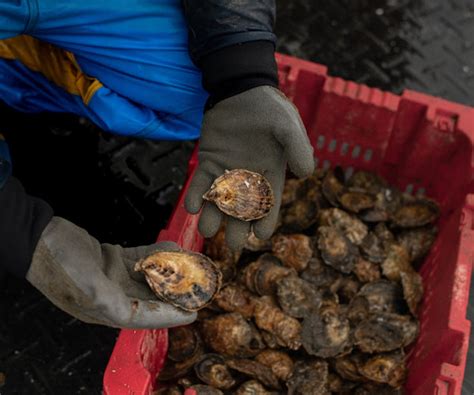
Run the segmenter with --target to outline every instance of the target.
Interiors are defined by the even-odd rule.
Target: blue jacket
[[[202,74],[198,67],[208,55],[235,44],[260,41],[274,42],[272,30],[275,14],[274,0],[186,0],[182,3],[178,0],[97,0],[93,1],[61,0],[0,0],[0,99],[20,111],[34,112],[38,111],[71,112],[90,119],[103,129],[115,133],[148,138],[172,140],[196,139],[199,135],[203,109],[209,93],[201,85]],[[217,79],[214,85],[221,85]]]

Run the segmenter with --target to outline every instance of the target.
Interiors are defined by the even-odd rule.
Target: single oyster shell
[[[386,259],[381,263],[382,271],[385,277],[392,281],[400,281],[400,273],[413,271],[407,250],[402,246],[398,244],[394,243],[389,247]]]
[[[309,263],[307,268],[301,273],[301,278],[309,282],[317,287],[328,288],[342,276],[340,272],[325,264],[322,260],[318,255],[314,255],[311,259]]]
[[[215,180],[209,191],[204,194],[203,198],[216,204],[221,211],[230,216],[245,221],[250,221],[260,219],[266,216],[274,205],[274,195],[271,185],[265,177],[257,173],[241,169],[234,169],[236,170],[227,171]]]
[[[202,254],[182,251],[175,252],[159,251],[141,260],[135,266],[135,271],[140,271],[145,273],[145,277],[150,287],[159,298],[175,306],[187,311],[196,311],[203,308],[210,303],[222,284],[222,274],[211,260]]]
[[[356,245],[360,245],[366,236],[367,236],[368,230],[367,226],[357,218],[340,209],[333,208],[321,210],[320,217],[320,224],[323,226],[333,226],[340,230],[350,241]]]
[[[177,362],[167,359],[165,365],[159,374],[158,380],[163,382],[168,381],[175,380],[184,377],[193,367],[196,362],[200,359],[204,352],[204,349],[202,344],[199,340],[197,349],[194,351],[193,355],[186,359]]]
[[[385,313],[371,315],[367,320],[360,321],[354,332],[354,337],[355,343],[361,351],[366,353],[385,352],[392,351],[409,345],[417,338],[419,331],[419,326],[416,320],[409,316]]]
[[[266,386],[273,389],[279,389],[280,387],[279,381],[270,368],[260,363],[253,360],[247,359],[231,359],[226,362],[228,367],[254,379],[256,379],[262,383]]]
[[[235,385],[236,382],[229,371],[224,358],[222,356],[215,354],[206,354],[201,359],[194,367],[195,372],[198,378],[205,383],[213,387],[220,389],[228,389]]]
[[[239,357],[250,357],[256,355],[265,348],[260,334],[254,326],[237,313],[229,313],[220,315],[204,320],[201,324],[201,332],[204,341],[211,349],[220,354]]]
[[[288,395],[330,395],[328,387],[329,386],[328,379],[328,366],[327,362],[320,360],[315,360],[310,362],[306,361],[298,361],[295,366],[294,371],[287,382],[288,390]]]
[[[364,285],[360,290],[356,298],[364,298],[367,302],[368,313],[391,313],[402,314],[407,313],[406,304],[403,298],[403,293],[399,284],[385,280],[380,280]]]
[[[357,386],[357,383],[352,382],[347,380],[343,380],[340,376],[333,372],[329,372],[328,381],[329,391],[332,393],[347,395],[352,394],[353,389]]]
[[[415,261],[419,260],[427,255],[436,239],[437,233],[437,228],[430,226],[427,227],[403,230],[398,236],[398,241],[402,246],[406,248],[410,256],[411,261]]]
[[[191,389],[195,391],[196,395],[224,395],[224,393],[218,389],[207,385],[195,384],[188,388]]]
[[[286,381],[293,371],[294,365],[293,361],[289,355],[284,352],[280,351],[270,350],[265,350],[256,356],[255,360],[265,366],[269,367],[277,378],[281,380]]]
[[[244,383],[239,387],[235,393],[232,394],[237,395],[278,395],[281,393],[277,392],[274,392],[266,390],[265,388],[259,381],[255,380],[251,380]]]
[[[376,194],[383,188],[387,186],[386,181],[374,173],[369,172],[365,171],[356,171],[352,175],[347,182],[347,186],[351,188],[360,190],[370,194]]]
[[[440,210],[438,204],[432,200],[426,199],[416,199],[412,201],[411,200],[402,205],[399,209],[395,211],[391,218],[394,225],[404,228],[410,228],[419,227],[434,223],[439,216]]]
[[[343,193],[339,198],[340,203],[342,207],[351,212],[355,213],[359,213],[360,211],[369,209],[375,206],[375,198],[371,195],[363,192],[357,191],[350,191],[350,190]]]
[[[368,380],[359,373],[359,368],[363,363],[365,361],[366,357],[360,353],[352,353],[352,354],[337,358],[334,361],[334,368],[336,371],[343,379],[348,380],[355,382],[365,382]]]
[[[281,222],[282,231],[286,233],[299,232],[303,231],[317,222],[319,206],[317,201],[315,201],[308,199],[299,199],[290,205],[282,209],[281,214],[282,215]]]
[[[278,301],[283,311],[287,314],[295,318],[302,318],[309,314],[314,310],[318,310],[321,304],[321,294],[312,284],[296,276],[288,276],[278,281],[277,289]]]
[[[339,206],[339,198],[344,191],[344,173],[341,167],[337,167],[333,170],[329,170],[323,180],[322,185],[322,190],[323,194],[328,201],[334,206]]]
[[[423,297],[423,284],[421,276],[417,272],[413,271],[406,272],[400,272],[401,284],[402,284],[404,297],[407,303],[411,313],[416,316],[419,305]]]
[[[262,297],[257,300],[254,316],[256,325],[261,329],[271,333],[275,335],[278,343],[293,350],[299,349],[301,345],[301,325],[299,321],[285,314],[279,308],[275,306],[269,297]]]
[[[306,268],[313,254],[313,248],[311,239],[307,236],[302,234],[294,234],[290,235],[277,235],[272,238],[272,250],[274,255],[281,260],[284,265],[290,268],[292,268],[299,272]]]
[[[360,245],[360,249],[363,256],[368,260],[375,263],[379,263],[383,262],[386,258],[387,254],[384,242],[373,232],[369,232]]]
[[[359,257],[357,248],[350,241],[341,231],[334,227],[330,226],[321,226],[318,230],[318,247],[321,251],[321,255],[325,263],[343,273],[351,273]]]
[[[181,362],[194,356],[199,351],[202,346],[202,341],[196,328],[194,325],[183,326],[169,329],[168,334],[168,359],[177,362]]]
[[[377,355],[369,359],[359,367],[360,374],[372,381],[380,383],[385,383],[395,388],[400,388],[403,384],[407,376],[407,368],[403,351],[396,352]]]
[[[378,264],[360,258],[354,265],[353,273],[357,276],[358,280],[364,283],[368,283],[373,282],[379,280],[381,276],[380,267]]]
[[[235,312],[239,313],[245,318],[249,319],[253,316],[255,304],[255,297],[241,285],[236,283],[230,283],[223,287],[215,297],[214,302],[218,307],[227,312]]]
[[[315,311],[304,319],[302,327],[302,339],[305,350],[311,355],[324,358],[335,357],[351,351],[351,335],[350,324],[346,316],[341,314],[338,308],[326,307],[322,307],[319,313]]]

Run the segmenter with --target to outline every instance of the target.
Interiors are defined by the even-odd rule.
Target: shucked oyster
[[[274,196],[272,188],[267,179],[260,174],[246,170],[240,169],[227,171],[215,180],[210,189],[203,197],[204,199],[215,203],[220,210],[226,214],[244,221],[250,221],[259,219],[266,216],[274,205]]]
[[[145,273],[146,280],[153,291],[159,298],[180,308],[187,311],[196,311],[204,307],[211,302],[214,296],[218,291],[222,282],[222,275],[213,262],[208,258],[201,254],[183,251],[170,252],[166,251],[158,251],[135,264],[135,271],[141,271]]]

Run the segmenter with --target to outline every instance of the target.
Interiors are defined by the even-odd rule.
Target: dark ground
[[[474,2],[470,0],[335,0],[328,1],[280,0],[277,27],[280,51],[328,65],[332,74],[399,93],[406,87],[474,106]],[[1,119],[9,125],[8,137],[15,163],[15,172],[31,193],[46,198],[59,214],[83,226],[103,241],[133,245],[151,242],[165,223],[184,179],[187,159],[192,149],[192,143],[157,143],[118,138],[102,134],[74,117],[53,115],[31,116],[10,113]],[[4,386],[0,375],[0,394],[100,394],[102,375],[118,332],[114,330],[82,324],[59,311],[25,283],[11,279],[0,285],[0,371],[7,375]],[[474,378],[465,383],[463,395],[474,394]],[[474,345],[467,372],[474,373]],[[474,319],[474,301],[468,315]]]

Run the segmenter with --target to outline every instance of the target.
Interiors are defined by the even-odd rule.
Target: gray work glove
[[[253,223],[253,231],[260,240],[270,238],[276,226],[285,177],[286,163],[297,177],[308,177],[314,170],[313,150],[296,107],[278,90],[269,86],[260,86],[223,100],[205,113],[202,129],[199,151],[199,165],[190,186],[186,199],[186,209],[193,214],[197,214],[203,204],[203,196],[215,179],[226,171],[239,168],[257,172],[265,176],[272,185],[275,196],[275,205],[267,217]],[[205,201],[199,224],[200,233],[205,237],[212,237],[218,230],[224,215],[214,204]],[[226,231],[227,244],[233,249],[239,249],[245,242],[252,224],[228,217]]]
[[[124,248],[115,245],[101,244],[84,230],[68,221],[54,216],[43,232],[34,252],[32,263],[26,276],[27,280],[59,308],[82,321],[120,328],[164,328],[188,324],[195,320],[196,314],[184,312],[157,300],[146,283],[143,274],[134,272],[134,265],[138,260],[155,251],[161,250],[176,251],[180,248],[173,242],[162,242],[150,246],[133,248]]]

